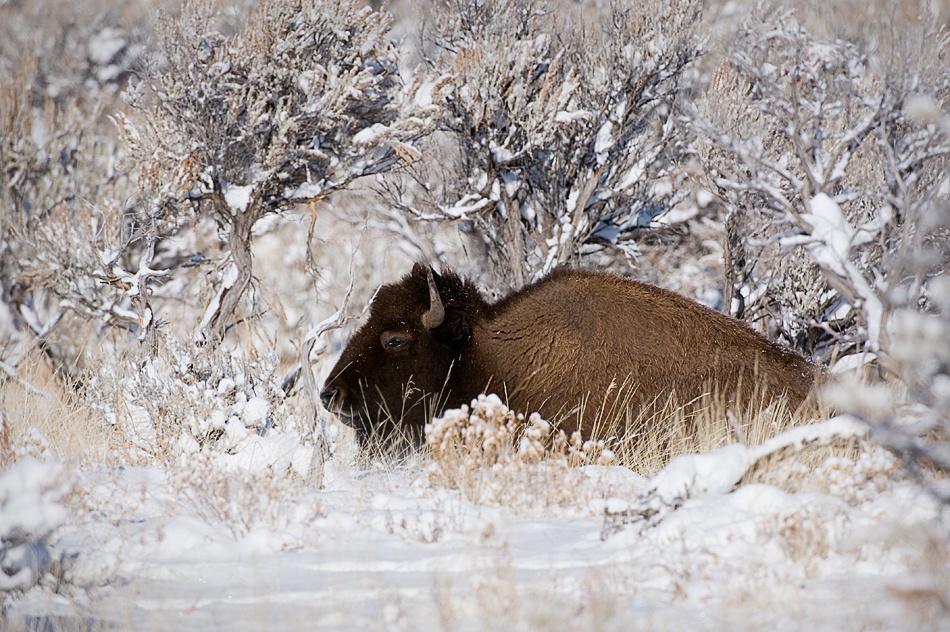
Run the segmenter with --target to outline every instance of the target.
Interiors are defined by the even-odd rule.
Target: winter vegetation
[[[0,0],[0,626],[3,630],[328,629],[946,629],[950,624],[950,170],[950,6],[940,0],[856,2],[647,0],[635,3],[475,0],[347,0],[135,1]],[[516,415],[492,392],[431,421],[423,449],[397,457],[371,446],[358,451],[352,431],[320,407],[317,392],[379,285],[403,275],[417,259],[455,268],[498,297],[564,265],[604,269],[669,288],[744,321],[824,367],[817,403],[796,412],[779,405],[739,414],[715,402],[690,419],[673,409],[654,415],[634,437],[608,415],[594,436],[566,435],[539,415]]]

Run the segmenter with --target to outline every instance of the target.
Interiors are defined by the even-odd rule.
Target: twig
[[[0,360],[0,370],[7,374],[12,379],[25,388],[28,392],[39,395],[46,396],[46,393],[18,375],[18,373],[14,367]]]

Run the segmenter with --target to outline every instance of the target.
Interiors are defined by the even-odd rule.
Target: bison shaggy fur
[[[362,442],[373,436],[385,439],[399,433],[422,440],[424,425],[443,410],[467,404],[481,393],[495,392],[515,411],[526,414],[536,411],[568,431],[590,432],[596,410],[623,408],[631,419],[674,398],[677,402],[694,402],[712,393],[727,397],[730,402],[746,404],[784,398],[793,409],[806,399],[815,378],[815,367],[801,356],[769,341],[749,326],[670,291],[607,273],[562,268],[494,303],[485,299],[474,284],[449,271],[440,274],[418,262],[401,281],[381,287],[372,303],[368,321],[352,336],[320,394],[326,407],[354,429]]]

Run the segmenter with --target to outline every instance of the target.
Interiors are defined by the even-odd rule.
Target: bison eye
[[[386,331],[381,334],[380,341],[384,349],[388,351],[396,351],[405,348],[411,340],[411,336],[409,333],[400,331]]]

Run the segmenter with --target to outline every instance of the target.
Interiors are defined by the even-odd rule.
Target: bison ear
[[[443,321],[439,326],[432,330],[433,337],[441,343],[455,350],[459,350],[471,340],[472,330],[471,320],[469,314],[461,310],[449,308],[445,310],[445,316]]]

